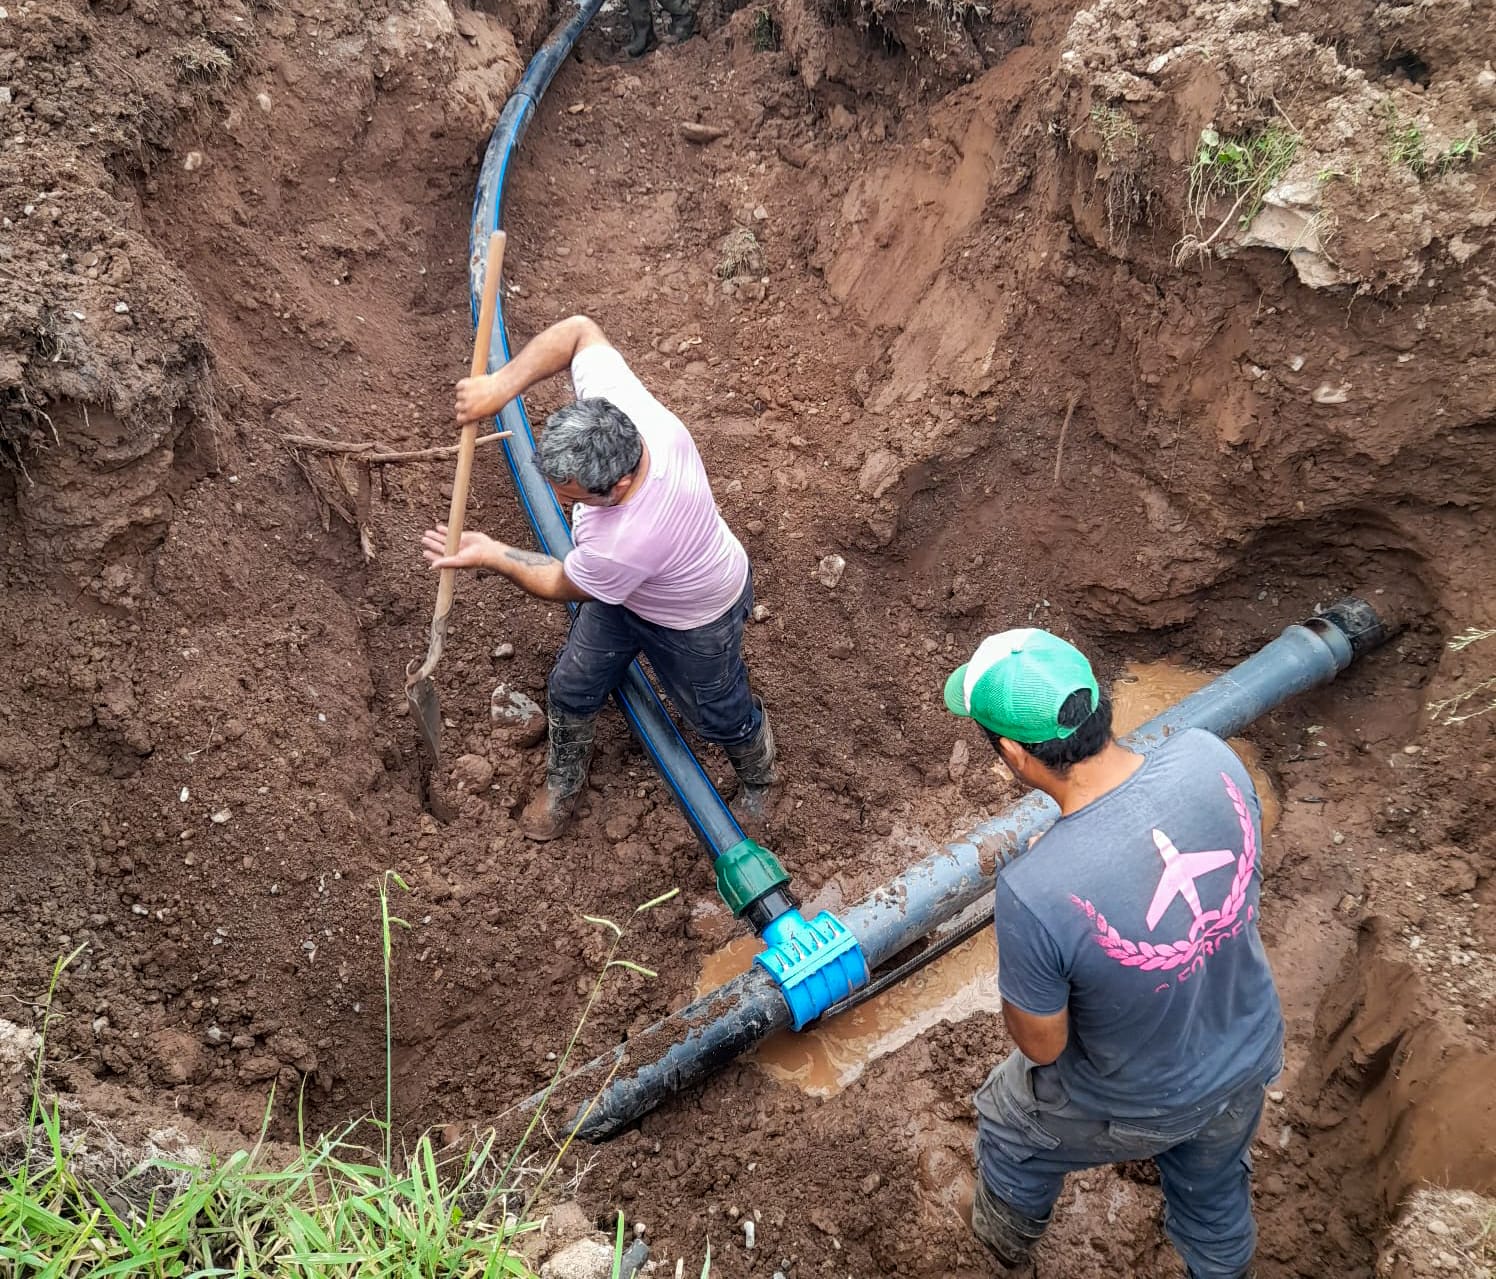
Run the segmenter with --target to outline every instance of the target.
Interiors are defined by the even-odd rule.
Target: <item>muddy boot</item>
[[[970,1224],[974,1234],[988,1248],[1007,1271],[1015,1276],[1028,1273],[1032,1250],[1051,1222],[1052,1212],[1041,1219],[1026,1218],[992,1194],[978,1175],[971,1210]]]
[[[760,701],[755,697],[754,701],[761,713],[760,729],[744,743],[723,747],[741,784],[730,806],[746,833],[756,838],[764,831],[773,794],[781,779],[775,766],[776,756],[775,740],[770,720]]]
[[[668,30],[671,43],[679,43],[689,39],[695,30],[695,12],[688,0],[659,0],[662,8],[671,15]]]
[[[594,717],[576,717],[552,710],[548,717],[549,747],[545,782],[530,799],[520,818],[521,831],[527,838],[542,842],[554,839],[562,833],[570,819],[586,780],[595,734]]]
[[[658,43],[654,28],[651,0],[628,0],[628,10],[632,31],[632,39],[627,48],[628,55],[632,58],[639,58],[655,47]]]

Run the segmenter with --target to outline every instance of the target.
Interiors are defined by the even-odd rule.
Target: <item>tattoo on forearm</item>
[[[505,556],[509,560],[532,567],[545,567],[553,563],[557,562],[554,557],[541,553],[511,547],[506,549]]]

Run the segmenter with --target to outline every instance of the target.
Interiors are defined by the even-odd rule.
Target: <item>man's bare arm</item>
[[[587,316],[575,315],[553,325],[534,337],[505,365],[493,374],[461,380],[457,385],[455,411],[459,423],[493,416],[507,403],[537,383],[568,369],[574,357],[588,347],[609,344],[603,330]]]
[[[584,602],[593,598],[574,584],[565,574],[563,562],[549,555],[514,547],[474,531],[463,531],[457,552],[450,556],[445,555],[446,525],[439,525],[423,534],[423,555],[433,569],[489,569],[500,573],[529,594],[542,599],[559,602]]]
[[[1060,1056],[1068,1040],[1068,1008],[1054,1015],[1040,1016],[1028,1013],[1003,1000],[1002,1010],[1005,1023],[1018,1048],[1032,1061],[1039,1065],[1048,1065]]]

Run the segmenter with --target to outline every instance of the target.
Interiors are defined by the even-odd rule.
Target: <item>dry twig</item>
[[[1071,394],[1068,404],[1067,411],[1059,435],[1053,475],[1053,485],[1058,485],[1060,481],[1066,437],[1073,417],[1081,397],[1080,391],[1076,391]]]
[[[438,460],[455,457],[459,451],[460,445],[440,446],[417,450],[393,451],[376,442],[346,442],[309,436],[289,434],[281,437],[286,444],[295,449],[338,454],[348,461],[375,465]],[[478,437],[476,443],[480,444],[509,438],[513,432],[503,431]]]

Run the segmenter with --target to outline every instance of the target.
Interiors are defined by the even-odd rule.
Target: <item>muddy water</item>
[[[1000,1010],[995,976],[997,957],[994,937],[990,929],[974,937],[949,954],[875,998],[803,1033],[783,1032],[768,1039],[750,1059],[773,1078],[819,1097],[831,1096],[856,1080],[868,1063],[898,1048],[941,1021],[960,1021],[977,1012]],[[747,969],[763,944],[755,936],[740,937],[707,959],[697,987],[698,994],[714,989]]]
[[[749,1058],[772,1078],[819,1097],[831,1096],[851,1084],[872,1061],[899,1048],[941,1021],[959,1021],[980,1011],[1000,1011],[995,936],[988,929],[880,996],[802,1033],[783,1032],[769,1039]],[[1126,733],[1206,683],[1212,675],[1161,662],[1131,665],[1113,684],[1114,722],[1117,733]],[[755,936],[738,937],[707,959],[695,990],[698,995],[717,988],[747,969],[762,945]],[[1281,806],[1255,747],[1237,738],[1231,743],[1251,772],[1262,800],[1264,833],[1275,827]]]

